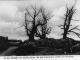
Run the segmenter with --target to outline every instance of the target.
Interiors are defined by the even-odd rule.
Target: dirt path
[[[12,52],[16,49],[18,48],[16,47],[11,47],[9,48],[1,54],[0,55],[1,56],[8,56],[12,55]]]

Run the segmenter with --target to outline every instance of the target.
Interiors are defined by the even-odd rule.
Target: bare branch
[[[80,20],[72,19],[74,21],[80,21]]]
[[[50,26],[48,29],[47,27],[46,34],[49,34],[50,33],[52,28]]]
[[[63,27],[65,25],[60,25],[57,27]],[[71,24],[70,26],[72,26]]]
[[[78,26],[75,26],[75,27],[69,30],[70,31],[71,31],[75,29],[77,29]]]
[[[80,31],[80,29],[77,28],[75,29]]]
[[[40,14],[41,9],[37,9],[35,5],[35,7],[31,6],[34,11],[35,18],[37,15],[38,17],[39,12]]]
[[[80,38],[80,34],[74,31],[69,31],[67,32],[71,32],[75,34]]]
[[[26,9],[27,13],[30,17],[32,17],[32,20],[34,18],[34,16],[33,18],[31,14],[28,9]]]
[[[39,10],[36,14],[36,16],[39,15],[40,11],[40,8]]]
[[[57,27],[63,27],[65,25],[60,25]]]

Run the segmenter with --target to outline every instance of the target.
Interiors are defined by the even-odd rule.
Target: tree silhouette
[[[38,18],[40,11],[41,10],[35,7],[31,6],[31,8],[29,9],[26,8],[25,19],[25,25],[24,25],[26,32],[27,37],[28,36],[30,41],[34,41],[34,36],[37,30],[37,27],[41,24],[39,23],[38,23],[36,18]]]
[[[73,15],[75,14],[76,10],[74,7],[76,7],[74,5],[71,7],[67,7],[67,8],[64,18],[65,16],[64,20],[64,24],[60,26],[63,26],[63,28],[60,28],[64,30],[63,35],[63,39],[66,39],[67,38],[67,34],[69,34],[71,32],[75,34],[80,38],[80,34],[74,31],[75,30],[79,30],[80,32],[80,29],[78,29],[78,26],[76,26],[70,29],[71,26],[74,26],[72,25],[71,24],[72,21],[74,20],[75,21],[79,21],[74,19],[73,20]]]
[[[23,22],[25,22],[24,26],[25,28],[26,34],[29,38],[30,41],[34,41],[35,40],[34,37],[37,36],[35,37],[40,37],[42,39],[46,38],[46,34],[49,34],[51,29],[51,28],[47,26],[48,21],[50,18],[50,14],[48,13],[47,15],[46,9],[41,7],[39,8],[38,8],[35,6],[36,7],[32,6],[31,5],[30,9],[26,8],[25,17],[25,21]]]
[[[51,27],[48,26],[48,21],[50,20],[51,16],[49,12],[47,12],[45,8],[41,7],[40,9],[41,17],[42,15],[42,20],[40,20],[40,21],[42,25],[38,26],[41,28],[39,29],[37,29],[36,36],[42,38],[40,39],[45,39],[46,38],[46,34],[49,34],[51,30]]]

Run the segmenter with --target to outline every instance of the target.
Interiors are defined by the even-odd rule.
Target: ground
[[[28,41],[24,42],[17,46],[11,46],[6,49],[5,48],[5,52],[4,50],[0,55],[1,56],[23,56],[27,55],[25,56],[30,55],[79,55],[80,53],[80,42],[78,41],[76,41],[72,39],[71,41],[70,37],[67,41],[61,40],[63,39],[58,40],[52,39],[38,40],[34,41],[35,42]]]

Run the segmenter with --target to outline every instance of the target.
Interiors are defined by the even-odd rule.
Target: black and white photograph
[[[80,55],[80,0],[0,0],[0,56],[40,56],[45,55],[43,56],[52,55]]]

